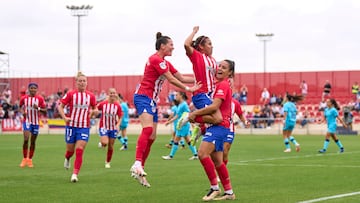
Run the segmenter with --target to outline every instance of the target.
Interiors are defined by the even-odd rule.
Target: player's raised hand
[[[196,33],[199,31],[199,26],[194,26],[193,28],[193,32]]]

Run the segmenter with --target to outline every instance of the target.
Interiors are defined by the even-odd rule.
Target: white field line
[[[314,168],[315,167],[338,168],[360,168],[360,165],[332,165],[314,164],[275,164],[257,163],[232,163],[233,165],[248,166],[257,166],[274,167],[310,167]]]
[[[350,193],[342,194],[331,196],[325,197],[309,200],[298,202],[299,203],[311,203],[323,201],[333,199],[346,197],[351,196],[360,195],[360,191],[356,192],[354,192]]]
[[[337,152],[335,153],[316,154],[302,155],[304,156],[299,155],[295,156],[279,157],[267,158],[263,159],[245,160],[240,161],[236,162],[228,162],[231,164],[243,164],[253,162],[262,162],[266,161],[281,160],[295,159],[306,158],[314,157],[327,156],[343,155],[350,154],[355,154],[360,153],[360,151],[353,151],[351,152],[347,152],[341,153],[341,154]]]

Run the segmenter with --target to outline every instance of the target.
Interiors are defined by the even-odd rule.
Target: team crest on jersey
[[[166,62],[164,61],[159,64],[160,68],[165,69],[166,69],[167,65],[166,67]]]

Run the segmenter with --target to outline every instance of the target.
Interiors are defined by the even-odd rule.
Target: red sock
[[[23,158],[27,158],[28,150],[29,149],[24,149],[23,147]]]
[[[228,161],[229,160],[223,160],[224,164],[227,165]]]
[[[136,160],[142,162],[143,156],[145,152],[148,142],[149,139],[152,133],[153,129],[153,127],[145,127],[144,129],[143,127],[141,134],[138,139],[136,149]]]
[[[146,149],[143,155],[142,162],[142,166],[144,169],[145,163],[149,155],[151,148],[151,147],[155,140],[149,139],[148,142]]]
[[[218,174],[225,191],[227,190],[231,190],[232,188],[229,175],[226,165],[223,163],[218,167],[216,167],[216,170]]]
[[[73,155],[74,153],[74,151],[70,152],[71,151],[66,151],[65,156],[65,158],[69,160]]]
[[[194,122],[200,123],[204,123],[202,116],[196,116],[194,120],[196,121]]]
[[[113,149],[108,149],[107,153],[107,157],[106,162],[110,162],[112,158],[113,153]]]
[[[73,172],[74,174],[78,174],[80,170],[82,163],[83,159],[82,161],[83,157],[83,149],[78,148],[77,150],[76,148],[76,156],[74,164],[74,168]]]
[[[28,158],[31,159],[32,159],[32,158],[34,154],[34,149],[30,149]]]
[[[206,157],[206,158],[200,160],[201,164],[202,164],[205,171],[207,175],[211,185],[217,185],[217,178],[215,170],[215,166],[213,162],[210,157]]]

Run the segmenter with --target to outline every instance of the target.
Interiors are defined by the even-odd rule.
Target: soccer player
[[[170,141],[169,143],[164,146],[168,148],[172,148],[172,145],[173,147],[176,131],[176,127],[179,117],[178,115],[175,120],[171,123],[173,123],[171,131],[171,136],[172,136]],[[171,102],[172,105],[170,111],[171,109],[171,114],[169,116],[168,121],[172,120],[176,115],[178,103],[175,99]],[[166,122],[165,124],[167,125]]]
[[[120,150],[127,150],[128,146],[128,144],[127,129],[129,121],[129,108],[127,104],[124,100],[124,99],[120,93],[118,96],[120,101],[121,109],[123,113],[122,120],[121,118],[120,131],[120,135],[117,136],[117,138],[122,144],[122,148],[121,146]]]
[[[87,84],[87,78],[83,73],[79,72],[76,78],[76,83],[77,89],[67,92],[60,101],[60,104],[58,108],[59,113],[66,123],[65,135],[66,149],[64,165],[65,170],[70,168],[70,159],[75,152],[76,157],[75,157],[73,173],[71,177],[71,182],[78,182],[78,174],[80,170],[83,160],[83,154],[86,146],[89,139],[90,133],[90,114],[95,114],[97,111],[96,104],[96,100],[94,94],[86,90]],[[65,116],[64,109],[67,105],[69,107],[69,111]]]
[[[198,90],[194,92],[192,97],[192,101],[196,109],[200,109],[206,107],[212,103],[212,95],[215,89],[215,73],[217,69],[217,64],[216,60],[212,56],[213,48],[212,43],[209,37],[205,36],[200,36],[193,42],[194,37],[199,30],[199,26],[195,26],[192,32],[185,41],[184,45],[186,52],[186,54],[189,58],[193,66],[193,69],[196,81],[200,81],[203,86]],[[191,139],[194,146],[196,141],[200,135],[200,127],[196,124],[193,129]],[[187,116],[189,114],[185,114],[180,117],[177,127],[179,129],[188,121]],[[218,119],[218,124],[222,120],[220,111],[218,110],[213,113],[214,119]],[[204,133],[205,127],[203,123],[199,122],[200,124],[202,133]]]
[[[39,132],[39,111],[46,113],[46,107],[45,102],[43,96],[37,95],[38,85],[35,83],[29,83],[28,88],[29,94],[22,97],[19,104],[24,118],[23,123],[23,133],[24,139],[22,151],[23,151],[23,158],[21,162],[20,167],[25,167],[26,165],[31,168],[34,167],[32,160],[35,150],[36,140],[38,136]],[[30,149],[29,146],[29,138],[30,140]]]
[[[304,97],[301,95],[293,95],[287,94],[284,98],[284,102],[285,102],[283,107],[284,111],[284,119],[283,136],[285,147],[286,148],[283,152],[287,153],[291,152],[291,148],[289,142],[290,141],[294,144],[297,152],[301,151],[300,150],[300,145],[292,135],[292,132],[296,124],[296,113],[297,115],[296,103],[297,101],[301,101]]]
[[[166,78],[170,83],[181,89],[191,92],[195,91],[201,87],[201,84],[197,83],[191,88],[182,83],[194,83],[194,78],[184,76],[177,71],[169,61],[165,60],[165,56],[171,56],[174,48],[173,42],[169,36],[163,36],[159,31],[156,36],[156,44],[155,42],[156,53],[150,56],[145,66],[144,75],[136,90],[134,97],[134,103],[142,126],[142,130],[137,142],[135,161],[130,170],[132,176],[138,179],[141,184],[147,187],[151,187],[145,177],[147,174],[144,170],[145,163],[150,151],[152,145],[156,138],[156,132],[158,120],[158,112],[156,103],[158,100],[158,96],[161,90],[162,85]]]
[[[191,145],[190,138],[190,124],[188,121],[187,124],[183,125],[181,129],[179,130],[176,129],[176,131],[173,145],[172,146],[170,154],[166,156],[161,157],[165,160],[172,160],[175,155],[178,149],[179,142],[183,137],[185,140],[188,144],[193,156],[188,159],[191,160],[196,160],[198,159],[197,152],[195,147]],[[187,103],[187,96],[185,92],[177,92],[175,95],[175,99],[179,104],[177,108],[176,115],[171,119],[166,122],[165,125],[167,125],[177,120],[179,114],[180,115],[181,115],[185,112],[189,113],[190,111],[189,107]]]
[[[230,178],[227,168],[223,160],[223,153],[224,141],[229,133],[230,122],[231,118],[231,111],[232,91],[231,91],[229,78],[233,77],[234,73],[235,63],[229,60],[225,60],[220,62],[216,75],[218,80],[214,94],[214,98],[212,104],[204,108],[196,110],[189,114],[189,119],[192,123],[199,116],[211,115],[219,109],[222,115],[223,121],[219,124],[215,124],[207,128],[205,134],[199,147],[198,155],[201,163],[208,177],[210,184],[210,191],[203,198],[204,201],[219,200],[235,200],[235,195],[232,189]],[[215,170],[216,170],[218,174],[225,191],[223,195],[219,197],[220,191]]]
[[[337,129],[336,119],[338,119],[345,128],[347,127],[346,123],[338,116],[338,110],[340,109],[335,99],[327,99],[327,109],[326,107],[324,113],[324,117],[323,119],[319,121],[319,123],[323,123],[326,119],[327,123],[327,131],[324,142],[323,149],[319,150],[319,153],[325,153],[328,147],[330,141],[330,137],[332,138],[339,148],[341,154],[342,153],[344,152],[344,148],[341,142],[336,135],[336,127]]]
[[[230,124],[229,133],[224,141],[224,147],[223,158],[223,162],[224,162],[226,166],[228,162],[228,157],[235,135],[235,127],[234,118],[235,114],[237,115],[247,128],[251,125],[250,124],[245,118],[243,115],[243,112],[240,104],[239,101],[234,98],[232,98],[231,105],[231,113],[232,119],[231,117]],[[229,78],[232,89],[234,89],[233,86],[233,78]]]
[[[99,124],[99,133],[101,137],[101,141],[102,147],[108,146],[107,155],[105,163],[105,168],[111,168],[110,162],[112,158],[113,152],[113,147],[122,118],[122,109],[118,101],[118,96],[115,88],[110,88],[108,92],[109,95],[107,99],[101,102],[97,106],[98,110],[102,112]]]

